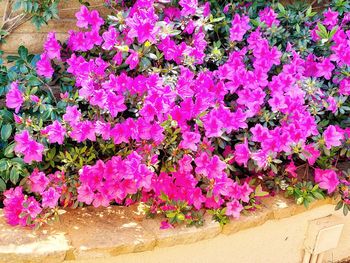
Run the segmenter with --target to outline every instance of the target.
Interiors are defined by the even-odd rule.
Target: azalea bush
[[[349,192],[349,173],[340,171],[336,166],[350,157],[349,99],[350,91],[350,25],[349,6],[343,1],[333,1],[323,13],[318,14],[306,5],[284,6],[280,4],[266,5],[266,1],[209,1],[183,0],[179,1],[157,0],[108,2],[114,14],[103,19],[98,12],[83,6],[76,15],[79,31],[70,30],[68,39],[64,44],[57,41],[54,32],[48,34],[43,53],[39,56],[30,55],[24,47],[19,48],[18,56],[10,56],[11,67],[1,66],[1,91],[6,97],[6,108],[2,109],[1,128],[0,184],[4,197],[4,216],[11,225],[41,225],[57,215],[59,207],[130,205],[136,202],[144,203],[148,216],[164,215],[162,228],[182,223],[197,225],[203,224],[203,214],[209,213],[222,224],[228,223],[229,217],[237,218],[247,211],[259,209],[261,198],[281,191],[305,206],[328,195],[340,196],[338,207],[347,213],[350,207]]]

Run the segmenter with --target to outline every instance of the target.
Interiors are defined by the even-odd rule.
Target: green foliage
[[[316,200],[319,200],[324,199],[324,192],[320,189],[318,185],[313,185],[313,183],[309,181],[308,182],[304,181],[305,182],[300,182],[294,185],[295,186],[290,186],[287,188],[286,195],[294,197],[297,204],[301,205],[302,204],[307,208],[309,207],[310,203],[311,203]]]

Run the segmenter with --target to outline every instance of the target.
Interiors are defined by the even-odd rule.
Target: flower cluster
[[[255,187],[267,186],[267,181],[283,181],[293,186],[298,179],[297,169],[300,164],[314,168],[312,182],[332,195],[341,185],[338,172],[334,166],[341,159],[347,159],[350,131],[346,117],[350,110],[348,96],[350,92],[349,61],[349,22],[335,11],[327,10],[319,21],[311,21],[309,25],[309,40],[316,48],[324,51],[324,55],[316,52],[301,52],[296,42],[278,46],[272,30],[282,30],[284,22],[272,7],[266,7],[258,12],[258,19],[252,20],[243,7],[231,16],[226,5],[220,17],[212,19],[209,2],[182,0],[175,6],[168,1],[138,0],[132,7],[126,5],[107,21],[103,20],[97,11],[90,11],[84,5],[76,15],[78,31],[70,31],[67,43],[58,43],[53,32],[49,34],[44,46],[44,51],[36,65],[37,72],[47,83],[56,73],[65,75],[59,81],[64,91],[58,104],[57,118],[49,123],[19,125],[20,131],[15,136],[15,152],[23,155],[26,163],[41,162],[44,154],[48,163],[41,172],[35,170],[28,178],[30,189],[36,198],[24,196],[22,187],[5,192],[6,218],[13,224],[22,224],[22,218],[30,217],[33,221],[45,209],[57,207],[59,199],[64,203],[106,206],[114,203],[124,205],[139,201],[146,203],[151,214],[165,213],[171,225],[196,217],[190,212],[208,210],[237,218],[243,209],[255,209],[257,193]],[[42,102],[35,97],[24,98],[15,81],[7,95],[7,106],[19,113],[29,100],[36,106]],[[58,184],[44,173],[48,166],[56,168],[65,180]],[[88,148],[94,149],[86,159],[70,154],[84,155]],[[67,197],[66,187],[72,189]]]

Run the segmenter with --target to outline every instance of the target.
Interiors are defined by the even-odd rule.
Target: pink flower
[[[80,11],[75,14],[75,15],[77,19],[77,23],[76,23],[78,27],[83,28],[88,28],[90,17],[90,13],[88,9],[85,5],[81,5]]]
[[[199,133],[193,132],[184,132],[182,135],[182,140],[179,146],[184,149],[189,149],[193,151],[197,151],[197,145],[200,141],[200,139],[201,137]]]
[[[202,207],[203,202],[205,202],[206,198],[203,196],[202,191],[200,188],[195,188],[195,189],[192,194],[190,200],[194,207],[198,210]]]
[[[196,11],[198,4],[198,0],[180,0],[179,4],[182,8],[181,11],[181,15],[184,16],[193,15],[197,12]]]
[[[66,112],[63,116],[64,121],[69,122],[67,123],[73,124],[79,122],[81,117],[81,113],[78,109],[78,106],[68,106],[67,105]]]
[[[251,28],[249,25],[249,17],[247,16],[242,16],[241,18],[239,14],[235,14],[234,18],[232,21],[232,26],[230,30],[230,41],[240,41],[242,40],[245,33]]]
[[[327,101],[328,105],[327,110],[329,110],[333,113],[335,113],[337,111],[338,107],[337,108],[337,103],[334,97],[329,96],[327,99]]]
[[[309,144],[311,145],[305,145],[303,149],[303,154],[306,158],[307,159],[309,164],[311,165],[315,165],[314,164],[320,155],[320,151],[317,149],[315,145]]]
[[[333,71],[335,67],[332,62],[331,62],[329,58],[325,58],[321,63],[317,63],[316,68],[317,66],[317,71],[316,76],[319,77],[323,77],[328,80],[330,79],[332,75],[332,71]]]
[[[328,194],[334,192],[339,184],[339,180],[337,175],[335,171],[330,169],[323,170],[318,168],[316,168],[315,171],[315,182],[319,183],[320,188],[327,190]]]
[[[195,170],[196,174],[201,174],[206,177],[211,178],[221,177],[224,171],[227,167],[226,163],[220,160],[220,158],[216,155],[212,157],[210,157],[207,153],[203,152],[199,157],[195,158],[195,162],[197,166]]]
[[[5,197],[4,202],[4,216],[8,224],[13,225],[13,226],[18,225],[26,225],[25,218],[21,217],[23,206],[22,208],[22,204],[24,201],[24,196],[22,187],[15,187],[17,188],[12,188],[8,190],[3,193]]]
[[[238,200],[235,199],[235,200],[226,203],[226,215],[229,216],[233,216],[234,218],[238,218],[240,217],[240,213],[243,209],[243,207]]]
[[[298,178],[296,177],[298,176],[296,172],[297,168],[292,160],[286,167],[285,171],[287,171],[290,176],[294,178]]]
[[[104,23],[104,22],[103,18],[101,18],[98,11],[96,10],[92,10],[89,17],[89,23],[92,27],[92,29],[96,30],[96,29],[98,30]]]
[[[31,175],[28,177],[29,181],[28,181],[30,188],[32,192],[41,193],[45,190],[48,185],[50,181],[43,172],[38,172],[40,171],[36,168],[35,168]]]
[[[12,82],[10,86],[11,87],[9,91],[6,95],[6,106],[9,108],[15,109],[15,112],[18,113],[24,101],[24,99],[22,93],[18,88],[18,83],[16,82]]]
[[[66,130],[59,121],[55,120],[53,123],[53,124],[46,126],[41,132],[42,134],[46,134],[48,135],[48,139],[50,143],[54,143],[56,142],[59,144],[63,144],[64,139],[66,132]]]
[[[59,198],[60,198],[60,194],[52,187],[51,187],[47,190],[43,192],[42,193],[42,205],[44,208],[48,207],[49,208],[53,208],[57,206]]]
[[[82,142],[88,139],[92,141],[94,141],[96,140],[95,129],[94,125],[92,122],[88,121],[82,121],[84,122],[79,122],[75,124],[71,125],[74,126],[71,128],[73,128],[69,135],[70,135],[70,137],[78,142]]]
[[[34,95],[30,95],[30,100],[35,103],[39,103],[40,102],[40,98],[38,96]]]
[[[152,7],[148,8],[138,8],[136,12],[135,12],[130,16],[126,19],[126,23],[129,29],[127,36],[132,39],[132,38],[136,37],[139,43],[143,43],[148,40],[153,43],[157,42],[156,41],[156,36],[158,31],[158,27],[156,25],[157,20],[158,22],[158,17],[155,13],[155,9]]]
[[[323,13],[324,17],[324,19],[323,23],[331,28],[332,28],[337,25],[338,21],[338,12],[334,11],[333,11],[329,8],[327,9],[329,10]]]
[[[260,20],[265,23],[268,27],[272,27],[272,25],[276,25],[277,26],[279,25],[279,21],[277,19],[277,15],[272,8],[268,7],[267,7],[260,11],[259,14]]]
[[[79,185],[77,192],[78,190],[78,200],[79,202],[83,202],[89,205],[90,204],[91,204],[94,198],[94,193],[88,185],[84,184],[80,186]]]
[[[208,17],[211,13],[210,6],[210,2],[208,1],[206,2],[205,3],[203,7],[203,15],[204,17]]]
[[[244,143],[238,144],[235,145],[235,151],[234,158],[236,162],[240,165],[244,165],[246,168],[249,159],[250,157],[250,153],[247,140],[245,137]]]
[[[131,53],[127,59],[126,59],[125,63],[128,64],[130,69],[132,70],[136,68],[139,63],[139,57],[138,52],[134,51],[135,50],[130,50],[130,54]]]
[[[234,182],[232,186],[231,185],[230,196],[238,200],[242,200],[242,201],[247,203],[250,199],[250,195],[253,191],[253,190],[246,181],[243,185],[239,185],[238,183]]]
[[[50,59],[47,53],[46,52],[41,54],[40,59],[37,63],[36,66],[37,72],[38,74],[47,78],[51,78],[54,72],[54,69],[52,68]]]
[[[161,224],[160,229],[164,229],[175,228],[167,221],[162,221]]]
[[[24,161],[27,163],[31,163],[32,161],[36,161],[41,162],[42,160],[42,155],[44,150],[44,146],[42,144],[38,143],[30,137],[28,130],[24,130],[20,133],[15,135],[14,140],[15,138],[15,147],[14,149],[16,153],[24,154]]]
[[[111,92],[110,91],[107,95],[107,100],[105,108],[109,111],[112,117],[116,117],[119,112],[122,112],[126,110],[127,108],[125,104],[124,103],[124,96],[120,95],[116,95],[115,93]]]
[[[88,28],[89,25],[91,25],[93,29],[97,29],[101,27],[100,26],[104,24],[104,20],[100,17],[98,12],[97,10],[93,10],[90,12],[86,6],[82,5],[79,12],[78,11],[75,15],[77,19],[77,26],[81,28]]]
[[[336,126],[332,125],[329,125],[325,131],[324,130],[323,136],[327,148],[329,149],[332,147],[340,146],[342,144],[341,141],[343,138],[343,133],[338,131]]]
[[[48,56],[51,59],[55,58],[60,59],[61,57],[60,53],[61,47],[55,36],[55,33],[53,32],[48,33],[48,34],[46,42],[44,44],[44,48],[45,52]]]
[[[350,95],[350,78],[346,78],[342,80],[341,80],[339,84],[339,93],[343,95],[348,95],[346,96]]]
[[[102,34],[102,39],[103,37],[104,42],[102,46],[103,49],[107,50],[111,50],[117,42],[118,33],[117,33],[116,29],[112,26],[110,26],[108,30]]]
[[[4,192],[5,199],[4,200],[4,216],[6,220],[9,224],[14,226],[17,225],[25,226],[28,225],[28,218],[29,220],[29,225],[31,220],[33,220],[41,213],[42,209],[37,201],[32,197],[28,197],[23,194],[23,187],[15,187],[17,188],[12,188]]]
[[[31,219],[34,219],[41,213],[42,209],[38,201],[36,201],[34,197],[29,197],[29,198],[23,201],[22,206],[23,207],[22,211],[27,214],[27,215],[31,217]]]

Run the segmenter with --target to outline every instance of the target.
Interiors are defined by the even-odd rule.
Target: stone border
[[[261,209],[241,216],[238,220],[232,220],[223,227],[206,215],[205,225],[201,227],[192,227],[180,226],[173,229],[160,230],[161,218],[151,219],[146,219],[139,207],[119,207],[97,208],[89,207],[67,211],[60,217],[60,221],[35,231],[27,228],[13,227],[6,224],[1,209],[0,213],[0,263],[37,262],[60,262],[72,260],[84,260],[96,258],[107,258],[122,254],[152,250],[156,247],[166,247],[197,242],[201,240],[213,238],[220,234],[230,235],[239,231],[261,225],[270,220],[286,218],[307,211],[306,207],[297,205],[294,201],[280,195],[273,197],[263,198]],[[309,209],[328,204],[335,204],[334,200],[328,198],[313,202]]]

